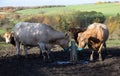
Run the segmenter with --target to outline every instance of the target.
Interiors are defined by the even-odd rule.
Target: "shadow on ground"
[[[29,54],[27,59],[23,56],[22,56],[19,58],[17,58],[15,54],[15,50],[13,49],[5,49],[11,51],[1,52],[0,53],[0,76],[119,76],[120,74],[120,49],[119,47],[115,47],[113,48],[107,48],[108,53],[106,56],[103,51],[103,53],[104,59],[105,57],[104,61],[99,62],[97,59],[98,54],[96,52],[94,56],[96,61],[94,62],[90,62],[83,64],[84,63],[72,64],[64,64],[62,65],[54,63],[57,61],[69,61],[70,57],[70,54],[67,50],[66,52],[64,51],[52,52],[51,54],[52,58],[51,56],[52,61],[48,63],[43,61],[42,56],[38,56],[40,55],[37,53]],[[89,59],[90,51],[88,51],[88,49],[83,50],[85,51],[79,52],[78,53],[78,60],[81,61],[88,61]]]

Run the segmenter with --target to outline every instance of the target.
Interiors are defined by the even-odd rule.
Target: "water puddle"
[[[64,65],[69,64],[74,64],[70,61],[57,61],[52,64]],[[90,62],[88,61],[80,60],[82,61],[79,61],[75,64],[88,64]]]

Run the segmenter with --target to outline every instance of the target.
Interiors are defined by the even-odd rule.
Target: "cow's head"
[[[79,49],[80,48],[84,48],[86,45],[88,41],[88,40],[83,33],[79,33],[77,38],[78,44]]]
[[[58,39],[57,42],[63,49],[70,47],[69,46],[70,39],[69,34],[66,33],[64,38]]]
[[[10,43],[11,42],[11,38],[15,37],[14,36],[14,33],[12,32],[7,32],[2,35],[2,36],[5,40],[6,43]]]

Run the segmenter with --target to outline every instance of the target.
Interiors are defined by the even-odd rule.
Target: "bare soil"
[[[34,48],[30,50],[29,49],[29,53],[28,58],[25,58],[22,52],[21,58],[20,56],[19,59],[16,55],[15,49],[14,47],[11,47],[7,48],[0,48],[0,76],[120,76],[120,47],[107,48],[108,54],[107,52],[107,56],[104,51],[103,54],[104,60],[102,61],[97,61],[98,54],[96,52],[94,56],[96,61],[90,62],[89,61],[90,50],[89,52],[88,49],[83,50],[85,51],[78,51],[78,61],[80,61],[76,64],[70,64],[72,63],[64,64],[58,64],[58,61],[64,61],[66,62],[70,60],[70,52],[68,51],[60,51],[62,50],[56,51],[52,51],[50,55],[51,55],[51,59],[47,62],[47,60],[45,63],[41,55],[39,55],[39,49],[35,48]]]

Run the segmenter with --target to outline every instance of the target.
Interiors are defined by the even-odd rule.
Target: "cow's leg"
[[[49,60],[50,58],[50,49],[51,49],[49,44],[46,44],[45,47],[46,49],[46,53]]]
[[[16,52],[19,57],[20,53],[20,42],[16,41],[16,51],[18,52]]]
[[[93,59],[94,51],[93,49],[92,52],[90,56],[90,61],[93,61],[94,57]]]
[[[28,52],[27,53],[28,49],[28,48],[25,44],[24,47],[24,53],[26,58],[27,58]]]
[[[48,50],[46,51],[48,59],[50,59],[50,50]]]
[[[105,41],[103,45],[106,50],[106,44]]]
[[[107,47],[105,41],[103,45],[104,47],[104,54],[107,55],[109,54],[109,51],[105,48]]]
[[[46,59],[45,55],[46,51],[45,47],[45,43],[38,43],[43,56],[44,61]]]
[[[103,42],[100,46],[100,47],[98,51],[99,57],[99,61],[102,61],[102,57],[101,52],[102,52]]]

